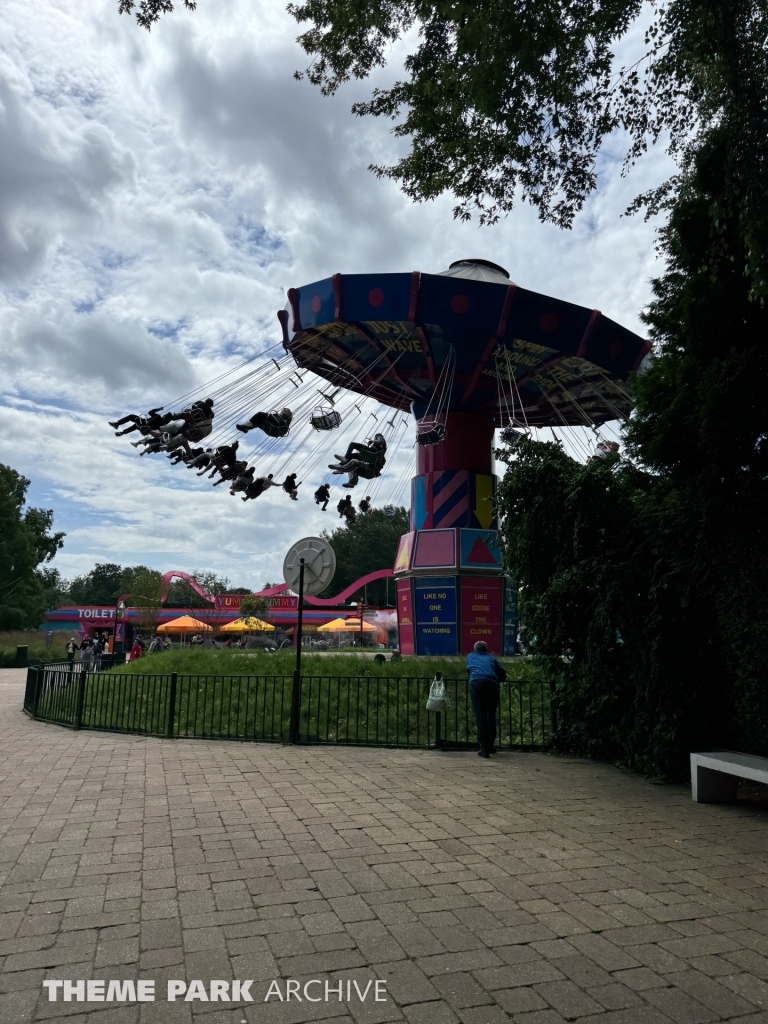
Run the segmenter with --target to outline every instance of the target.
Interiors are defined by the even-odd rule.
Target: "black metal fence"
[[[438,715],[425,710],[431,679],[377,674],[345,677],[308,675],[209,675],[96,672],[78,664],[55,664],[29,668],[23,708],[35,718],[73,727],[171,737],[210,738],[279,742],[435,748],[463,748],[476,745],[475,725],[466,679],[445,680],[451,709]],[[540,749],[549,745],[552,729],[549,685],[539,680],[509,680],[501,685],[497,745],[502,749]]]

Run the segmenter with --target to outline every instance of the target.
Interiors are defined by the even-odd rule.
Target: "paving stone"
[[[378,977],[387,980],[387,989],[398,1005],[403,1006],[408,1004],[439,999],[439,993],[424,973],[416,964],[410,961],[401,961],[389,964],[374,965],[373,969]]]
[[[407,1020],[412,1024],[458,1024],[459,1019],[444,1001],[436,1002],[421,1003],[405,1007],[404,1012]]]
[[[602,1007],[570,980],[562,980],[534,986],[536,991],[558,1012],[566,1019],[572,1019],[600,1012]]]
[[[768,958],[764,957],[749,949],[742,949],[722,954],[722,959],[727,962],[734,964],[746,972],[754,976],[764,980],[768,979]],[[731,970],[724,973],[733,973]]]
[[[672,1019],[655,1008],[645,1004],[615,1011],[610,1011],[600,1015],[581,1018],[580,1024],[668,1024]]]
[[[585,957],[577,956],[575,957],[565,957],[557,959],[557,967],[562,973],[581,987],[585,989],[594,986],[600,986],[610,984],[612,980],[612,975]]]
[[[672,987],[667,988],[657,988],[646,990],[643,994],[644,998],[663,1012],[678,1024],[702,1024],[719,1019],[717,1014],[679,989]]]
[[[418,964],[428,976],[458,971],[473,971],[483,968],[494,967],[502,963],[493,951],[485,949],[475,949],[456,953],[447,953],[429,957],[419,958]]]
[[[436,976],[432,979],[432,983],[444,999],[455,1008],[462,1009],[470,1007],[484,1006],[493,1002],[492,997],[475,980],[470,973],[463,972],[456,972],[442,976]]]
[[[638,966],[637,960],[626,952],[599,934],[587,934],[585,935],[572,935],[569,940],[579,951],[605,970],[611,971]]]
[[[720,983],[742,996],[750,1002],[761,1009],[768,1009],[768,982],[746,973],[724,976]]]
[[[495,991],[493,995],[494,1000],[508,1013],[515,1016],[541,1010],[546,1010],[548,1005],[546,1001],[533,987],[519,987],[514,989]]]
[[[564,1024],[564,1020],[560,1014],[550,1008],[545,1010],[538,1010],[527,1013],[516,1014],[514,1019],[517,1024]]]
[[[715,954],[727,952],[740,948],[743,944],[726,935],[720,934],[705,934],[672,940],[663,940],[659,945],[670,953],[681,958],[692,957],[708,954]]]
[[[606,1010],[619,1010],[642,1004],[642,999],[635,991],[620,983],[615,983],[586,989],[589,995]]]
[[[469,1008],[463,1009],[460,1013],[460,1018],[463,1024],[510,1024],[511,1019],[505,1011],[498,1005],[488,1006]]]
[[[512,966],[510,965],[498,968],[488,968],[475,971],[475,976],[481,985],[490,991],[498,989],[532,985],[539,983],[563,980],[563,974],[552,964],[542,960]]]
[[[677,972],[666,976],[666,980],[723,1018],[735,1017],[754,1012],[754,1006],[749,1002],[712,978],[696,970]]]
[[[635,991],[642,991],[653,988],[664,987],[670,984],[665,978],[657,974],[646,967],[639,967],[613,972],[613,976],[616,981],[630,988]]]
[[[446,951],[444,946],[438,939],[434,933],[419,922],[400,924],[395,923],[389,925],[389,931],[409,956],[421,956],[441,953]]]

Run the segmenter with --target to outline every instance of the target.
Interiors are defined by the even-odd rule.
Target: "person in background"
[[[100,671],[101,667],[101,660],[104,642],[102,634],[96,634],[94,638],[92,647],[93,659],[93,665],[94,671]]]
[[[90,669],[93,659],[94,654],[93,645],[93,640],[87,636],[83,640],[80,649],[80,662],[86,666],[86,670]]]
[[[66,648],[67,658],[70,668],[73,664],[75,655],[78,649],[78,645],[73,635],[67,643]]]
[[[479,641],[474,644],[474,651],[467,655],[466,666],[469,679],[469,692],[476,720],[479,750],[478,756],[486,758],[495,753],[496,725],[496,717],[500,699],[500,682],[506,680],[506,672],[494,656],[488,653],[486,642]]]
[[[131,648],[129,653],[128,660],[131,661],[137,660],[143,656],[143,650],[138,638],[136,638]]]

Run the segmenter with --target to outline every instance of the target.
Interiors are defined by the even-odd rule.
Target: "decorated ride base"
[[[394,565],[401,652],[407,654],[447,656],[468,653],[479,639],[485,641],[493,653],[514,655],[516,634],[516,588],[504,575],[494,504],[497,480],[492,471],[493,419],[477,413],[449,412],[446,416],[446,438],[440,444],[418,448],[418,475],[412,480],[411,531],[401,538]]]

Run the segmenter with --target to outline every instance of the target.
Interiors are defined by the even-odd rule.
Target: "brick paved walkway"
[[[1,1021],[16,1024],[65,1015],[90,1024],[187,1021],[205,1012],[207,1024],[285,1024],[328,1019],[366,1024],[405,1019],[413,1024],[554,1024],[577,1019],[585,1024],[703,1024],[721,1019],[768,1024],[768,812],[742,807],[694,805],[684,787],[657,786],[608,766],[538,754],[504,754],[489,762],[468,754],[168,741],[70,731],[29,721],[20,712],[22,692],[17,676],[0,673],[0,960],[4,1003]],[[90,1004],[47,1002],[43,978],[154,978],[163,1001],[167,978],[254,979],[252,1004],[200,1003]],[[386,978],[390,997],[386,1003],[262,1003],[271,978],[336,980]]]

